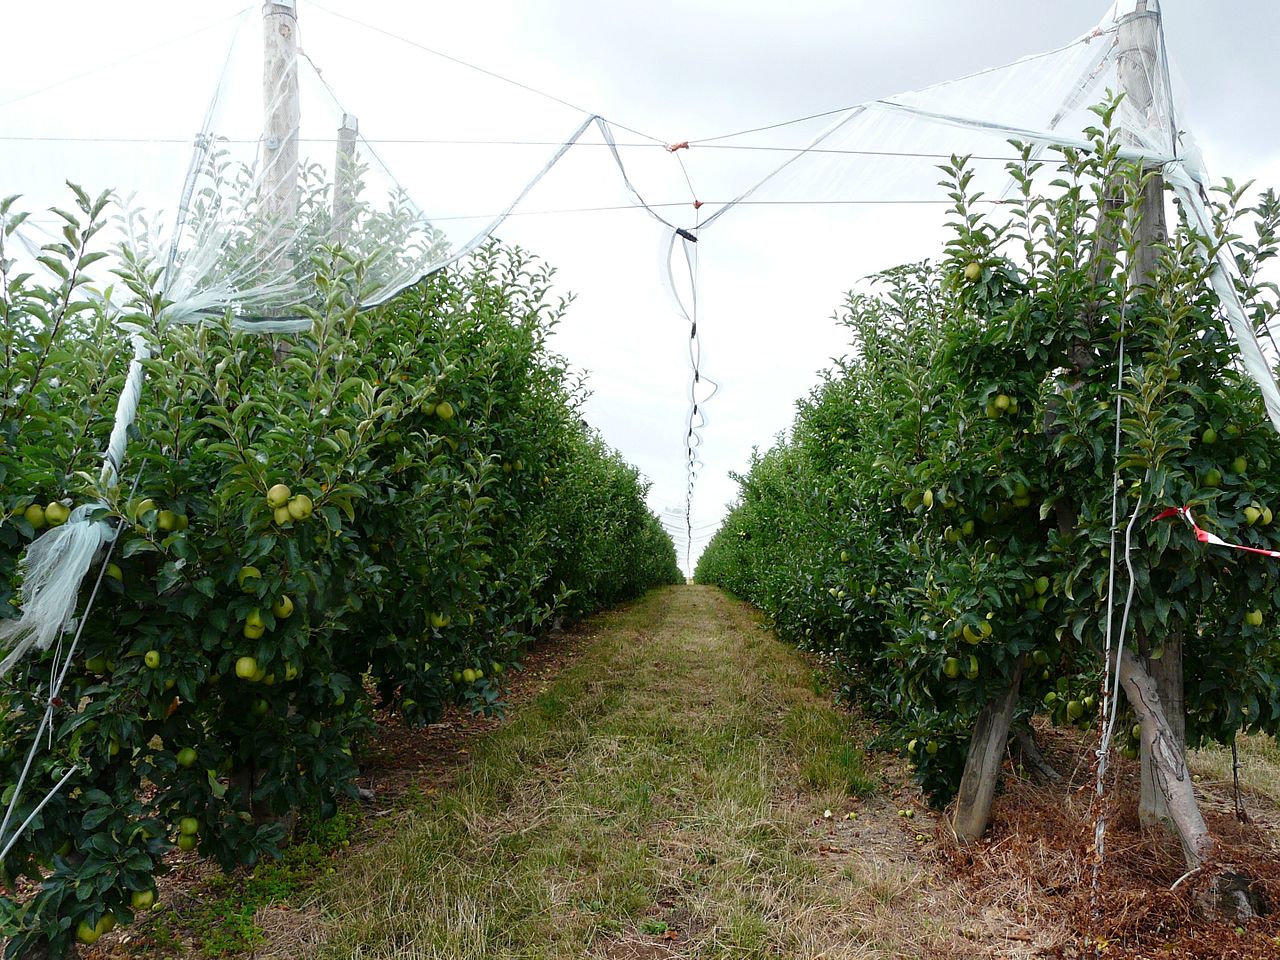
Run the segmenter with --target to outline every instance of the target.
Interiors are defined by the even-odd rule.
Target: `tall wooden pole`
[[[1136,111],[1153,128],[1165,127],[1165,118],[1157,117],[1161,60],[1159,55],[1160,19],[1158,11],[1149,8],[1148,0],[1138,0],[1134,13],[1121,22],[1117,33],[1119,78],[1130,111]],[[1152,680],[1167,727],[1163,732],[1170,739],[1169,747],[1185,770],[1185,706],[1183,680],[1183,631],[1170,630],[1159,640],[1148,638],[1148,644],[1162,651],[1155,660],[1145,656],[1142,663]],[[1139,219],[1136,229],[1137,245],[1130,271],[1130,288],[1138,288],[1153,281],[1160,248],[1167,240],[1163,177],[1148,166],[1143,172],[1148,178],[1138,212]],[[1171,825],[1171,816],[1144,730],[1141,769],[1140,821],[1146,826]]]
[[[288,224],[296,214],[298,205],[298,140],[300,121],[300,104],[297,63],[298,51],[297,14],[295,0],[267,0],[263,8],[264,65],[263,70],[264,120],[264,167],[263,172],[264,212],[274,225]],[[277,227],[281,235],[288,231]]]
[[[333,205],[333,238],[335,243],[345,243],[352,223],[356,185],[356,141],[358,133],[358,120],[355,115],[344,113],[341,125],[338,130],[335,163],[335,175]]]
[[[1118,29],[1118,63],[1121,85],[1130,109],[1145,117],[1149,127],[1166,127],[1165,119],[1154,115],[1161,105],[1158,101],[1161,60],[1159,52],[1160,34],[1160,15],[1158,10],[1148,10],[1148,0],[1137,0],[1135,12],[1120,23]],[[1158,246],[1167,240],[1163,177],[1156,172],[1148,182],[1140,212],[1141,221],[1138,227],[1139,246],[1131,274],[1133,287],[1150,282],[1158,256]]]

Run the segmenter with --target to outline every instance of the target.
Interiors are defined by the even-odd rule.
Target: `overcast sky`
[[[423,5],[386,0],[299,0],[302,46],[394,174],[430,215],[472,218],[454,222],[461,240],[518,191],[584,114],[473,72],[333,15],[341,14],[510,77],[664,142],[711,137],[913,90],[1064,45],[1092,28],[1107,11],[1106,3],[987,0],[877,4],[848,0],[710,0],[622,5],[572,0]],[[923,204],[825,210],[796,205],[732,210],[699,243],[701,328],[706,373],[722,386],[710,403],[694,509],[695,555],[737,489],[728,476],[789,425],[795,403],[845,344],[832,316],[844,292],[874,269],[938,254],[942,208]],[[44,198],[58,179],[70,177],[91,187],[171,194],[180,181],[242,2],[98,4],[66,0],[6,10],[5,68],[0,79],[0,136],[174,138],[172,145],[5,142],[0,157],[0,192]],[[556,338],[557,348],[591,377],[587,419],[653,481],[652,507],[684,512],[683,428],[688,396],[687,331],[664,286],[660,260],[670,232],[638,211],[546,213],[632,202],[595,135],[548,176],[498,234],[545,256],[559,268],[560,288],[578,297]],[[1280,185],[1280,134],[1275,125],[1280,3],[1168,1],[1162,5],[1182,127],[1195,133],[1213,174]],[[619,128],[622,155],[637,187],[676,225],[694,225],[690,185],[710,211],[784,156],[693,147],[674,156]],[[826,164],[779,184],[777,197],[794,200],[939,198],[934,160],[896,166],[897,179],[871,183]],[[251,63],[239,64],[239,91],[225,102],[248,137],[259,123],[257,76]],[[755,144],[800,146],[822,128],[819,121],[755,137]],[[539,145],[469,147],[385,142],[429,139],[537,140]],[[975,101],[964,111],[981,117],[989,104]],[[959,149],[939,133],[940,152]]]

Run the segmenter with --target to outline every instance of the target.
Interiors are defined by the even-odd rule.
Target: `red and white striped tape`
[[[1227,548],[1261,555],[1273,558],[1280,559],[1280,551],[1260,548],[1230,543],[1203,529],[1195,522],[1190,507],[1173,507],[1162,512],[1153,518],[1153,522],[1170,518],[1174,516],[1181,516],[1191,526],[1199,542]]]

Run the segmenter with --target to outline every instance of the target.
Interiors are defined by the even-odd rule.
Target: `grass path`
[[[309,907],[325,934],[317,955],[323,958],[613,958],[855,958],[950,955],[955,925],[929,919],[936,905],[893,804],[875,796],[876,778],[868,774],[852,721],[816,692],[811,666],[759,625],[749,608],[708,587],[667,588],[591,622],[593,636],[577,660],[501,727],[478,740],[453,782],[437,793],[421,793],[388,818],[379,838],[354,845]]]

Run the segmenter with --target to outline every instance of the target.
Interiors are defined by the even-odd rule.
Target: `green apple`
[[[287,511],[292,519],[301,521],[311,517],[313,510],[313,503],[310,497],[304,494],[299,494],[290,499],[287,506]]]
[[[117,580],[119,582],[123,583],[123,571],[116,563],[109,563],[106,568],[105,573],[106,577]]]
[[[1010,396],[1003,394],[998,394],[993,401],[996,408],[1003,413],[1009,410],[1010,404]]]
[[[1243,456],[1238,456],[1232,460],[1230,467],[1233,474],[1242,474],[1246,472],[1247,468],[1247,459]]]
[[[278,619],[286,619],[291,616],[294,610],[294,604],[290,597],[286,595],[282,595],[272,604],[272,613]]]
[[[48,504],[45,508],[44,513],[47,524],[51,527],[59,526],[67,522],[71,512],[70,508],[57,500]]]
[[[926,489],[922,494],[922,502],[926,509],[931,509],[934,504],[934,494],[932,489]]]
[[[157,510],[157,504],[152,498],[146,498],[136,504],[132,512],[132,519],[136,522],[142,522],[146,515]]]
[[[947,657],[944,663],[943,671],[945,676],[951,679],[955,679],[959,677],[961,672],[961,665],[959,659],[955,657]]]
[[[461,678],[465,683],[470,684],[474,683],[477,678],[475,669],[467,668],[461,672]]]
[[[158,650],[150,649],[144,655],[144,662],[147,667],[153,670],[159,668],[161,661],[161,656]]]
[[[253,593],[257,591],[258,582],[261,578],[261,571],[255,566],[247,565],[242,567],[237,574],[237,582],[243,592],[248,593]]]
[[[1036,594],[1041,595],[1045,594],[1049,588],[1050,584],[1050,579],[1046,576],[1039,576],[1034,582],[1034,587]]]
[[[1253,526],[1263,515],[1261,510],[1254,506],[1250,505],[1245,507],[1243,513],[1246,520],[1249,526]]]
[[[1067,705],[1067,716],[1070,721],[1075,721],[1081,718],[1084,713],[1084,707],[1082,702],[1078,700],[1070,700]]]
[[[450,622],[449,616],[437,613],[433,613],[430,618],[430,622],[435,629],[442,629],[448,626]]]
[[[1046,651],[1039,649],[1033,651],[1032,658],[1034,664],[1043,667],[1048,665],[1050,661],[1050,657]]]
[[[179,824],[179,830],[181,835],[197,835],[199,831],[199,821],[194,817],[187,816],[180,819]]]
[[[155,903],[156,895],[154,890],[145,890],[141,891],[134,891],[131,895],[131,906],[135,912],[144,912],[150,909]]]
[[[282,483],[277,483],[270,488],[267,493],[267,501],[270,507],[274,509],[281,507],[286,506],[291,496],[291,491],[289,487]]]
[[[27,507],[23,513],[23,517],[34,529],[38,530],[44,527],[46,523],[46,513],[43,507],[35,503],[33,503]]]
[[[99,939],[100,935],[93,926],[82,920],[77,926],[76,931],[76,939],[81,943],[87,945],[91,945]]]
[[[190,835],[179,835],[176,841],[177,847],[182,851],[189,852],[195,849],[197,845],[197,837]]]
[[[977,281],[982,276],[982,267],[978,262],[974,261],[967,264],[964,269],[963,274],[966,281],[972,283]]]
[[[1221,485],[1222,475],[1220,471],[1215,468],[1211,468],[1204,473],[1202,480],[1202,485],[1206,488],[1216,488]]]
[[[436,405],[435,410],[435,415],[441,419],[446,421],[451,420],[455,414],[454,406],[449,401],[444,401]]]
[[[165,510],[160,510],[157,514],[157,528],[162,531],[167,532],[173,532],[178,526],[177,515],[173,510]]]
[[[235,670],[237,677],[244,680],[252,681],[258,671],[258,666],[255,658],[251,656],[242,656],[236,661]]]
[[[177,752],[176,761],[178,765],[185,768],[189,768],[193,766],[197,759],[197,753],[195,749],[191,747],[185,747]]]
[[[1245,614],[1244,619],[1245,623],[1254,627],[1260,627],[1263,623],[1263,612],[1259,609],[1255,609]]]
[[[1213,427],[1208,427],[1202,432],[1201,441],[1207,445],[1211,445],[1215,443],[1217,439],[1217,434]]]

